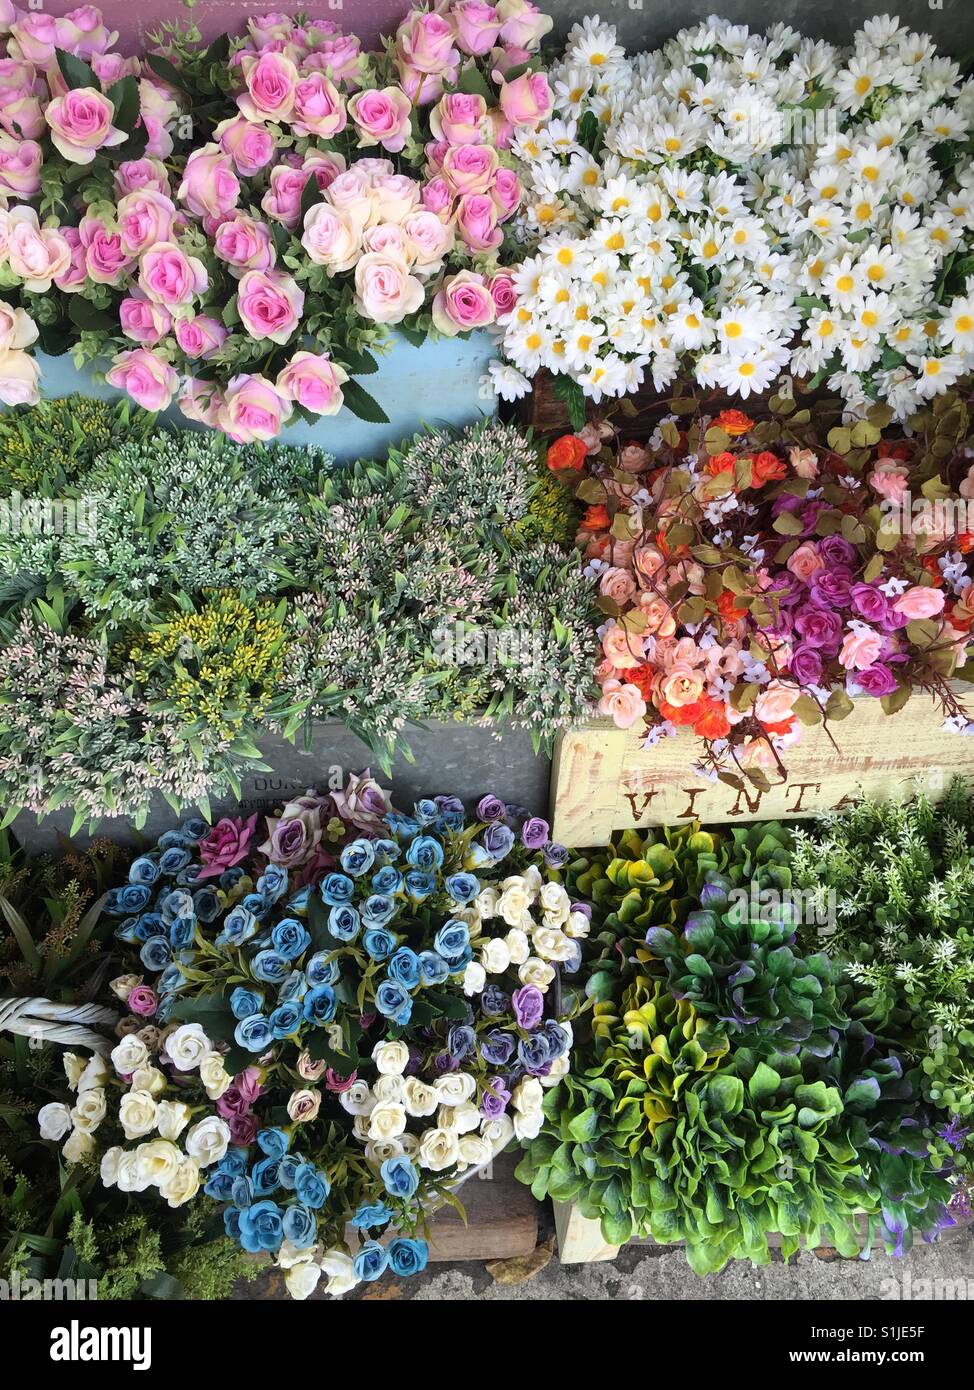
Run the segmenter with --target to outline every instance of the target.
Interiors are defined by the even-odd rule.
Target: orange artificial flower
[[[582,529],[586,531],[597,531],[607,529],[611,523],[609,514],[604,504],[593,504],[587,508],[582,521]]]
[[[735,456],[729,452],[724,451],[714,456],[711,456],[705,466],[705,472],[711,476],[715,476],[723,472],[734,472]]]
[[[786,719],[775,723],[767,723],[762,720],[762,727],[767,734],[780,735],[786,735],[791,733],[793,729],[795,720],[794,716],[790,716]]]
[[[729,734],[731,726],[723,703],[708,696],[704,696],[699,703],[701,711],[698,717],[694,722],[693,729],[698,736],[708,739],[724,738]]]
[[[754,421],[741,411],[734,409],[728,409],[721,412],[713,423],[731,436],[737,436],[747,433],[754,425]]]
[[[721,593],[718,600],[718,610],[723,618],[729,622],[736,622],[748,616],[748,610],[736,606],[736,595],[730,591],[725,589]]]
[[[936,558],[931,555],[927,555],[920,558],[920,564],[930,575],[933,578],[935,587],[942,587],[943,583],[943,576]]]
[[[656,668],[649,664],[645,663],[626,671],[626,678],[627,682],[637,687],[644,700],[648,703],[652,700],[653,683],[657,674]]]
[[[701,712],[701,706],[699,701],[692,704],[680,706],[672,705],[664,700],[658,699],[655,704],[661,716],[676,726],[691,725]]]
[[[955,539],[956,548],[960,553],[965,554],[969,553],[974,547],[974,533],[966,532],[967,531],[958,533]]]
[[[575,435],[567,434],[554,441],[549,447],[547,453],[547,467],[553,471],[578,470],[582,468],[587,457],[588,449],[585,441]]]
[[[786,476],[787,470],[785,464],[773,453],[769,451],[762,451],[751,459],[752,469],[752,487],[761,487],[768,482],[782,479]]]

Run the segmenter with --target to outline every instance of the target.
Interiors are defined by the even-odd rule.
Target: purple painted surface
[[[199,0],[191,15],[208,39],[227,31],[233,38],[243,33],[246,20],[251,15],[272,12],[291,14],[302,12],[313,18],[331,19],[347,33],[354,33],[368,46],[372,46],[381,32],[391,33],[410,7],[409,0]],[[103,13],[106,23],[120,33],[118,48],[127,53],[145,46],[144,37],[164,20],[185,19],[188,13],[176,0],[100,0],[94,0]],[[45,0],[43,7],[46,12],[60,17],[75,8],[82,0]],[[21,7],[26,8],[26,0],[15,0]]]

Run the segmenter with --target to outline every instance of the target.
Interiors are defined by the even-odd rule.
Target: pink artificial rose
[[[10,57],[17,57],[42,69],[55,65],[55,49],[59,44],[56,18],[41,11],[24,12],[16,10],[17,20],[9,26],[8,53]]]
[[[498,0],[497,12],[502,21],[500,37],[503,44],[533,52],[540,46],[541,40],[552,30],[553,22],[551,17],[544,14],[529,0]]]
[[[294,105],[298,74],[295,64],[283,54],[265,51],[258,58],[244,54],[242,65],[247,92],[237,97],[237,106],[246,119],[257,122],[290,120]]]
[[[815,572],[824,567],[824,563],[813,542],[803,542],[789,557],[785,567],[800,580],[807,584]]]
[[[767,724],[775,724],[782,723],[790,717],[795,703],[801,693],[798,685],[788,686],[775,679],[762,688],[755,701],[754,708],[755,717],[761,722]]]
[[[214,218],[224,216],[236,207],[240,194],[240,185],[229,156],[216,144],[210,143],[193,152],[188,158],[177,196],[195,216]]]
[[[185,380],[178,397],[177,404],[185,418],[210,428],[219,428],[219,413],[223,405],[223,396],[214,382],[191,377]]]
[[[373,218],[372,176],[365,167],[372,161],[360,160],[337,177],[330,185],[328,191],[328,202],[360,233]]]
[[[65,95],[53,98],[46,107],[45,118],[51,131],[52,142],[62,156],[70,162],[85,164],[91,163],[100,149],[121,144],[127,139],[126,133],[116,128],[112,123],[115,112],[112,102],[95,88],[83,87],[68,90]]]
[[[465,245],[472,251],[483,251],[496,249],[503,242],[503,234],[497,225],[497,211],[492,199],[486,194],[470,194],[459,198],[456,210],[456,228]]]
[[[125,161],[118,166],[114,178],[115,194],[120,200],[127,195],[142,190],[150,190],[167,195],[170,191],[168,175],[164,164],[154,158],[144,158],[136,160]]]
[[[348,380],[348,374],[339,366],[331,361],[327,355],[302,351],[295,354],[277,377],[276,386],[281,395],[315,414],[326,416],[336,414],[341,408],[343,403],[342,384]]]
[[[299,167],[286,163],[280,163],[271,170],[269,184],[261,202],[261,208],[267,215],[293,231],[299,226],[301,201],[309,175]]]
[[[141,123],[146,132],[147,138],[145,153],[150,157],[166,160],[173,151],[174,143],[169,127],[179,113],[179,106],[170,89],[151,76],[143,76],[139,82],[139,99]]]
[[[36,140],[47,130],[38,93],[38,86],[35,71],[32,65],[10,58],[1,58],[0,63],[0,94],[3,100],[0,109],[0,126],[16,138]]]
[[[869,475],[867,481],[880,496],[897,504],[901,503],[908,487],[909,470],[903,465],[884,458]]]
[[[610,566],[602,572],[599,583],[599,589],[601,594],[618,605],[620,609],[625,608],[633,597],[636,591],[636,582],[630,571],[616,566]]]
[[[169,307],[188,304],[194,297],[203,293],[207,287],[208,281],[204,266],[198,259],[188,257],[175,243],[161,242],[148,249],[140,260],[139,285],[150,298]]]
[[[411,266],[414,264],[413,245],[401,227],[392,223],[380,223],[365,230],[363,238],[363,251],[391,253]]]
[[[913,586],[897,597],[893,602],[892,607],[910,621],[934,617],[943,612],[945,599],[941,589],[930,586]]]
[[[260,374],[240,374],[231,379],[226,389],[217,417],[219,428],[235,442],[243,444],[269,440],[277,436],[283,424],[292,414],[292,407],[271,382]]]
[[[231,160],[238,174],[251,176],[257,173],[273,160],[276,150],[274,137],[264,125],[246,120],[243,116],[238,115],[219,123],[214,132],[221,149]]]
[[[142,1017],[151,1017],[157,1010],[159,1001],[155,992],[151,987],[144,985],[136,985],[130,992],[126,1001],[126,1005],[131,1012]]]
[[[449,145],[479,144],[483,140],[486,128],[487,106],[485,98],[480,94],[455,92],[443,96],[430,115],[430,127],[437,140]]]
[[[123,390],[138,404],[150,411],[158,411],[168,407],[178,386],[178,375],[171,366],[145,347],[120,352],[113,360],[114,364],[105,376],[108,384]]]
[[[464,270],[447,279],[434,298],[432,309],[433,323],[437,330],[448,337],[493,323],[496,317],[495,304],[485,277],[475,272]]]
[[[347,115],[343,99],[332,81],[319,72],[314,72],[297,82],[292,130],[297,134],[329,139],[343,130],[347,123]]]
[[[518,210],[522,202],[523,192],[520,181],[513,171],[504,167],[499,167],[489,191],[497,211],[499,222],[505,221]]]
[[[420,186],[416,181],[405,175],[389,173],[376,176],[373,180],[371,190],[371,198],[373,209],[373,221],[399,224],[420,205]]]
[[[0,350],[0,402],[9,405],[36,405],[40,399],[39,386],[40,368],[34,359],[26,352],[16,349]]]
[[[312,60],[322,64],[322,70],[326,71],[334,82],[349,85],[356,85],[361,65],[361,43],[355,36],[338,34],[328,38],[305,62],[305,68],[312,67]]]
[[[247,29],[258,51],[290,37],[295,24],[291,16],[277,12],[271,12],[266,14],[249,18],[247,22]]]
[[[324,193],[332,184],[346,169],[345,157],[338,153],[309,150],[304,156],[301,167],[302,172],[313,176],[318,187]]]
[[[604,655],[616,670],[624,671],[642,665],[644,653],[644,643],[642,637],[613,621],[603,632],[602,643]]]
[[[218,821],[199,843],[198,847],[203,868],[197,876],[199,880],[220,876],[228,869],[241,864],[251,850],[257,821],[257,813],[246,819],[239,817],[225,817]]]
[[[455,68],[459,61],[459,55],[455,47],[455,32],[450,20],[439,14],[413,11],[399,26],[395,40],[395,50],[397,61],[423,74],[442,75]]]
[[[789,461],[796,475],[804,479],[814,479],[818,474],[819,469],[818,460],[813,450],[795,446],[789,450]]]
[[[215,255],[236,270],[270,270],[275,266],[276,252],[270,228],[245,214],[239,212],[236,216],[221,223],[214,236],[213,247]]]
[[[140,290],[136,289],[119,304],[119,317],[121,329],[125,336],[145,346],[153,346],[171,330],[172,322],[169,312],[161,305],[149,299]]]
[[[219,350],[228,335],[228,329],[218,320],[208,315],[198,315],[191,319],[179,319],[175,326],[175,336],[181,349],[188,357],[207,359]]]
[[[553,100],[546,75],[540,72],[527,72],[509,82],[502,82],[498,103],[504,116],[512,125],[536,128],[551,113]]]
[[[110,232],[100,220],[87,215],[79,224],[79,233],[84,250],[87,274],[93,282],[116,285],[124,271],[131,265],[134,258],[126,252],[119,232]]]
[[[480,0],[457,0],[450,11],[456,30],[458,46],[463,53],[476,57],[486,55],[495,44],[502,26],[502,20],[495,7]]]
[[[402,224],[402,229],[411,244],[413,263],[427,274],[438,268],[443,259],[453,249],[455,237],[452,225],[444,222],[433,212],[420,209],[406,217]]]
[[[247,271],[240,280],[238,291],[238,309],[242,323],[251,337],[260,340],[269,340],[281,345],[286,343],[299,324],[304,305],[305,295],[289,273],[279,271]]]
[[[85,249],[78,229],[73,227],[64,227],[61,233],[70,250],[70,262],[54,278],[55,285],[64,292],[71,293],[77,292],[87,283],[88,273],[85,256]]]
[[[616,727],[629,729],[646,715],[647,706],[637,686],[628,683],[624,684],[617,679],[608,679],[602,687],[602,695],[598,706],[599,714],[612,718]]]
[[[847,631],[838,655],[839,663],[847,670],[862,670],[873,665],[881,656],[885,640],[883,635],[867,627],[862,627]]]
[[[319,202],[306,213],[302,245],[313,263],[325,266],[331,274],[351,269],[359,258],[361,243],[359,232],[346,216],[327,202]]]
[[[62,18],[56,19],[57,46],[77,56],[88,59],[108,51],[118,41],[118,31],[109,31],[104,24],[102,13],[96,6],[87,4],[72,10]]]
[[[449,146],[443,159],[442,173],[455,195],[484,194],[491,188],[499,165],[498,153],[489,145],[469,145]]]
[[[141,66],[140,60],[136,57],[127,58],[118,53],[105,53],[91,56],[90,64],[103,90],[127,76],[139,77]]]
[[[377,323],[394,324],[421,307],[425,297],[423,287],[419,280],[409,275],[406,265],[399,257],[371,251],[360,258],[355,266],[355,309],[363,316]]]
[[[448,184],[443,177],[435,177],[425,184],[421,193],[421,200],[425,208],[436,215],[449,214],[453,203],[453,195]]]
[[[21,198],[31,198],[40,192],[43,157],[41,146],[33,140],[21,140],[0,130],[0,195]]]
[[[488,287],[494,301],[497,321],[501,322],[513,312],[517,301],[517,297],[512,272],[501,269],[488,282]]]
[[[149,187],[125,195],[117,205],[117,218],[122,246],[130,256],[136,256],[157,242],[170,240],[177,211],[171,199],[165,194]]]
[[[0,300],[0,351],[19,350],[31,345],[38,339],[38,328],[24,309],[12,306]]]
[[[357,1072],[353,1071],[345,1078],[331,1068],[327,1068],[324,1073],[325,1089],[336,1094],[341,1094],[349,1090],[354,1085],[357,1078]]]
[[[398,87],[387,86],[381,89],[371,89],[358,93],[349,100],[348,112],[356,126],[358,148],[379,145],[391,153],[402,151],[410,131],[412,104],[408,96]]]
[[[35,293],[47,292],[53,280],[67,272],[72,262],[71,248],[63,235],[54,228],[40,228],[36,211],[25,206],[17,206],[8,215],[7,264],[14,275],[22,280],[24,288]]]

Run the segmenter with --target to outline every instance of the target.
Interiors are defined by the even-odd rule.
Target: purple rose
[[[795,616],[795,629],[808,645],[825,650],[830,654],[836,654],[841,643],[843,627],[841,617],[836,613],[823,608],[806,605]]]
[[[855,673],[854,678],[856,683],[862,690],[866,694],[877,698],[892,693],[897,687],[897,683],[891,670],[884,663],[878,662],[865,669]]]
[[[504,1114],[511,1097],[511,1092],[505,1087],[501,1078],[495,1077],[487,1081],[481,1100],[480,1109],[487,1119],[495,1119]]]
[[[824,537],[817,543],[817,551],[827,567],[850,567],[854,564],[856,557],[856,551],[852,544],[840,535],[835,534]]]
[[[548,867],[559,871],[569,862],[570,852],[566,846],[552,841],[543,847],[543,856]]]
[[[435,803],[442,814],[465,815],[465,808],[461,799],[454,796],[443,795],[439,795],[434,798]]]
[[[523,845],[530,850],[538,850],[550,841],[550,827],[547,821],[539,817],[530,817],[521,828],[521,837]]]
[[[849,567],[839,566],[832,569],[819,569],[812,576],[809,584],[810,594],[810,601],[813,605],[828,609],[849,607],[851,599],[851,592],[854,576]]]
[[[791,664],[791,671],[796,680],[802,685],[816,685],[820,683],[823,666],[821,654],[812,644],[802,642],[794,648]]]
[[[518,1025],[526,1031],[537,1027],[543,1017],[544,1007],[544,997],[538,986],[526,985],[514,992],[512,996],[512,1005]]]
[[[514,847],[515,839],[514,832],[507,826],[501,823],[496,822],[487,826],[483,836],[483,845],[494,861],[498,862],[507,856]]]
[[[854,584],[851,590],[851,604],[854,611],[871,623],[882,623],[883,619],[887,617],[889,610],[889,604],[884,594],[872,584],[864,583]]]
[[[499,1029],[495,1029],[483,1036],[480,1043],[480,1054],[489,1065],[500,1067],[506,1065],[514,1051],[516,1041],[514,1036]]]
[[[806,587],[794,574],[786,570],[782,570],[772,575],[772,582],[764,596],[770,600],[776,599],[780,607],[787,607],[806,599]]]
[[[592,908],[591,904],[582,902],[576,902],[571,904],[570,912],[574,913],[577,912],[586,916],[591,922],[592,916]]]
[[[494,983],[488,983],[480,995],[480,1009],[483,1014],[489,1017],[496,1017],[509,1011],[511,1003],[509,995]]]
[[[500,799],[493,795],[487,794],[479,802],[476,809],[478,819],[485,822],[498,822],[503,820],[505,815],[505,805]]]

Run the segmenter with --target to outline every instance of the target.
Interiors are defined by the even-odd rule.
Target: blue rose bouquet
[[[173,1206],[201,1195],[220,1204],[225,1230],[247,1250],[274,1256],[293,1295],[305,1298],[325,1276],[327,1292],[339,1294],[390,1269],[401,1278],[424,1269],[426,1219],[466,1171],[486,1165],[501,1149],[539,1134],[543,1093],[568,1071],[572,1031],[561,1005],[561,974],[578,969],[590,908],[572,902],[561,881],[568,852],[551,842],[547,823],[487,795],[469,819],[460,800],[445,795],[418,802],[408,813],[393,809],[386,794],[366,773],[343,788],[298,798],[265,822],[228,818],[215,827],[186,820],[132,864],[128,882],[112,890],[104,904],[129,970],[111,985],[129,1011],[99,1090],[119,1095],[77,1139],[73,1120],[64,1155],[101,1155],[102,1179],[130,1191],[153,1189]]]

